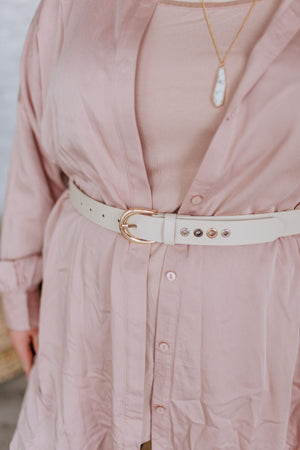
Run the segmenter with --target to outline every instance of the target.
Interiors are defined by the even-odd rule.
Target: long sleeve
[[[291,393],[291,401],[290,408],[289,421],[287,431],[287,443],[291,450],[296,450],[300,448],[300,385],[300,327],[299,329],[299,340],[297,356],[295,368],[293,377]]]
[[[41,0],[28,29],[20,61],[20,81],[17,111],[17,123],[11,153],[3,217],[2,218],[0,248],[0,287],[4,316],[7,327],[16,330],[26,330],[38,325],[42,274],[42,252],[45,223],[53,205],[66,187],[63,177],[63,172],[49,155],[51,150],[44,151],[41,140],[41,122],[47,85],[44,81],[48,75],[55,45],[58,14],[58,0]],[[50,15],[46,8],[51,8]]]

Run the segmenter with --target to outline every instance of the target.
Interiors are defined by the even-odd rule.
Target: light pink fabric
[[[167,8],[153,0],[108,1],[43,0],[39,6],[28,33],[22,57],[17,129],[12,154],[5,211],[2,224],[0,275],[6,321],[11,328],[26,329],[38,323],[39,283],[43,279],[40,313],[40,347],[30,377],[10,450],[129,450],[138,449],[144,438],[145,382],[149,360],[147,334],[153,330],[154,379],[151,408],[151,436],[153,449],[200,450],[300,450],[300,357],[299,353],[300,303],[300,235],[284,237],[270,243],[228,247],[145,245],[130,243],[118,233],[101,228],[76,212],[70,203],[65,174],[71,177],[89,195],[110,205],[125,208],[134,206],[155,207],[158,199],[152,195],[137,118],[141,124],[135,103],[136,65],[143,36],[156,8]],[[275,9],[275,15],[250,52],[244,72],[211,135],[202,158],[179,200],[178,214],[215,215],[258,213],[292,209],[300,205],[299,109],[300,87],[300,5],[298,0],[281,0]],[[149,301],[157,301],[157,323],[147,319]],[[158,274],[151,251],[156,246],[163,252]],[[171,212],[175,206],[166,200],[164,211]],[[203,196],[199,205],[192,202],[195,195]],[[169,270],[177,275],[173,281],[166,276]],[[170,150],[172,130],[165,144]],[[170,51],[170,62],[177,50],[174,46]],[[213,74],[218,61],[211,59]],[[164,57],[164,48],[158,45],[157,50]],[[241,35],[240,46],[248,40]],[[212,46],[206,51],[213,58]],[[196,70],[194,60],[189,70]],[[254,7],[263,7],[262,0]]]
[[[153,201],[153,207],[160,211],[176,212],[203,158],[215,131],[226,113],[226,107],[216,108],[212,105],[211,98],[213,84],[218,66],[218,60],[206,24],[201,3],[192,4],[170,0],[160,0],[142,40],[137,63],[136,86],[136,109],[137,119]],[[143,441],[151,440],[151,393],[153,381],[155,333],[157,318],[157,302],[159,297],[160,275],[167,246],[159,243],[152,245],[148,271],[147,334],[144,422]],[[227,89],[225,105],[230,101],[243,72],[249,53],[270,20],[281,0],[260,0],[253,10],[247,23],[226,60]],[[223,4],[214,3],[208,4],[207,12],[221,56],[224,56],[250,8],[251,2],[239,1]]]

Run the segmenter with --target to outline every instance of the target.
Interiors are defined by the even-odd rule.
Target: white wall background
[[[0,218],[3,211],[10,153],[12,144],[13,136],[16,124],[16,114],[19,78],[19,70],[20,58],[25,36],[34,13],[40,0],[0,0]]]

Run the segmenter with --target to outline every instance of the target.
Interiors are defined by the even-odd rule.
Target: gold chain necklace
[[[240,28],[230,46],[225,55],[223,59],[221,57],[215,41],[207,15],[206,8],[204,0],[202,0],[202,4],[205,18],[214,46],[218,56],[219,62],[219,67],[217,71],[216,79],[213,90],[212,95],[212,102],[214,106],[218,108],[224,105],[225,100],[226,86],[227,84],[225,70],[225,61],[228,55],[237,39],[253,9],[255,4],[256,4],[257,0],[254,0]]]

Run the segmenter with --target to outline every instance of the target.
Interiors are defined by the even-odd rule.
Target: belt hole
[[[206,235],[210,238],[215,238],[217,236],[218,232],[215,228],[211,228],[207,230]]]
[[[185,227],[180,229],[180,234],[183,236],[188,236],[190,233],[188,229],[188,228]]]
[[[203,231],[199,228],[194,230],[194,235],[197,237],[199,237],[203,235]]]
[[[231,233],[229,229],[223,229],[221,233],[222,236],[225,237],[229,237]]]

